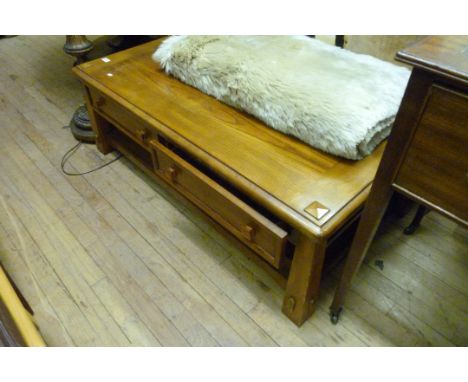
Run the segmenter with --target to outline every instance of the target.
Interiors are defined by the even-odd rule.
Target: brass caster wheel
[[[337,309],[339,310],[335,310],[337,311],[330,310],[330,320],[335,326],[338,322],[342,311],[342,308]]]

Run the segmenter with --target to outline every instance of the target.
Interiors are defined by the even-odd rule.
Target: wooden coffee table
[[[383,144],[370,156],[360,161],[354,162],[328,155],[268,127],[253,117],[234,109],[167,75],[151,60],[151,56],[162,40],[158,40],[77,66],[74,71],[84,84],[86,102],[97,138],[98,149],[105,154],[117,149],[154,179],[164,182],[192,202],[254,252],[268,270],[282,280],[286,290],[282,310],[295,324],[300,325],[312,314],[318,295],[321,272],[327,246],[346,226],[356,219],[366,199],[383,150]]]

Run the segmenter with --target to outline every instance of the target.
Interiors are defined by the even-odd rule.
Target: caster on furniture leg
[[[330,320],[335,326],[338,322],[342,311],[342,308],[341,307],[336,310],[334,310],[330,309]]]

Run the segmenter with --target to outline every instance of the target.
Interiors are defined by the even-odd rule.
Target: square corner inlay
[[[318,201],[314,201],[307,207],[304,210],[315,218],[319,220],[327,214],[330,210]]]

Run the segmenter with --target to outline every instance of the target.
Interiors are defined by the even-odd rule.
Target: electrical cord
[[[122,157],[122,154],[120,154],[115,158],[110,161],[99,166],[95,168],[84,172],[78,173],[73,173],[69,172],[65,169],[65,165],[69,159],[73,156],[82,144],[82,142],[79,142],[74,146],[67,151],[63,156],[61,162],[61,169],[63,173],[69,176],[79,176],[88,174],[94,172],[107,166],[113,163],[118,160]]]

